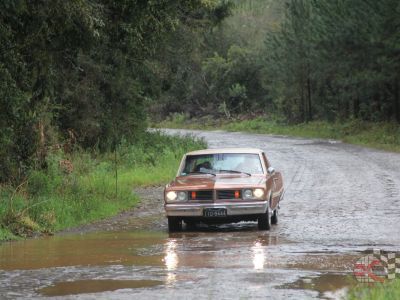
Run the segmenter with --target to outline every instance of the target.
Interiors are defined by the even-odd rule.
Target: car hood
[[[186,176],[178,177],[172,182],[166,188],[181,190],[197,190],[220,189],[231,189],[253,187],[261,187],[265,186],[266,178],[261,176],[207,176],[198,176]]]

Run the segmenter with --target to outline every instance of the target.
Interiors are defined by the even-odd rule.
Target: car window
[[[226,171],[235,171],[248,173],[255,174],[259,174],[263,173],[261,162],[258,154],[251,154],[229,153],[218,153],[220,154],[197,155],[191,155],[187,156],[183,170],[181,173],[183,176],[193,172],[212,173],[222,173]]]

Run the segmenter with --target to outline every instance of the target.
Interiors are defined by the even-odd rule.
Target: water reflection
[[[165,255],[163,260],[165,264],[167,271],[168,271],[166,281],[167,286],[170,286],[174,284],[177,280],[176,275],[174,271],[176,270],[178,266],[179,260],[176,250],[177,246],[177,243],[175,239],[169,239],[165,245]]]
[[[255,270],[260,270],[264,269],[265,257],[265,251],[264,247],[260,241],[258,239],[253,245],[251,249],[252,249],[253,259],[253,266]]]

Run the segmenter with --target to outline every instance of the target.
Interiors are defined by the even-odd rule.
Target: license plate
[[[203,212],[204,217],[226,217],[227,215],[227,210],[224,208],[205,208]]]

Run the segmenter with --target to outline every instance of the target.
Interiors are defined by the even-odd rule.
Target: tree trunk
[[[375,93],[373,97],[374,101],[374,102],[376,106],[377,110],[379,113],[379,119],[382,119],[382,106],[381,97],[378,91],[376,92]]]
[[[40,167],[40,168],[44,169],[47,168],[47,164],[46,160],[47,156],[46,142],[45,133],[45,129],[44,124],[42,120],[39,120],[38,125],[37,123],[38,137],[38,147],[37,152],[38,160]]]
[[[311,81],[309,76],[308,75],[307,82],[308,104],[308,121],[312,121],[313,117],[312,110],[312,102],[311,85]]]
[[[357,94],[356,96],[353,100],[353,114],[355,118],[358,118],[359,116],[359,110],[360,104],[359,97]]]
[[[307,121],[306,118],[306,106],[304,94],[304,89],[302,81],[301,83],[301,98],[300,105],[301,117],[301,121],[303,122]]]
[[[394,83],[394,95],[393,99],[394,105],[394,111],[396,120],[400,125],[400,97],[399,84],[399,80],[396,79]]]

